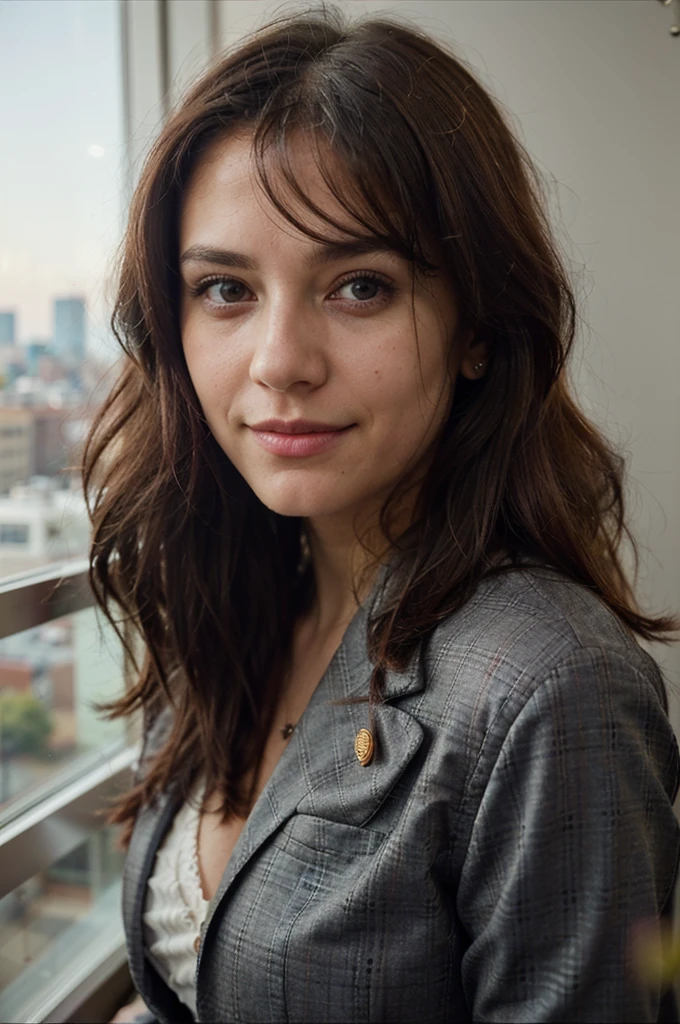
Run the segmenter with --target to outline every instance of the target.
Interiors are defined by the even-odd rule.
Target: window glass
[[[117,370],[118,348],[110,329],[110,268],[123,226],[127,200],[121,0],[0,0],[0,132],[4,143],[0,163],[0,573],[6,597],[13,599],[18,577],[49,563],[81,557],[87,552],[90,534],[79,470],[84,438]],[[5,853],[10,857],[31,814],[50,813],[48,798],[89,786],[110,768],[112,757],[130,740],[128,721],[106,721],[93,705],[117,697],[123,690],[122,647],[93,607],[0,639],[0,825],[5,831]],[[39,841],[56,845],[41,846],[40,865],[59,856],[49,867],[0,900],[0,1019],[7,1022],[50,1019],[51,1007],[123,950],[120,893],[121,854],[99,816],[86,843],[87,826],[70,833],[54,811]],[[30,602],[29,585],[16,599]],[[23,878],[20,863],[12,879]]]
[[[94,710],[93,703],[114,698],[123,692],[122,649],[111,628],[92,607],[0,640],[0,824],[17,814],[63,781],[65,772],[92,766],[125,741],[126,720],[107,720]]]
[[[58,860],[47,870],[33,877],[0,900],[0,1019],[7,1022],[44,1019],[34,1015],[49,1001],[50,989],[63,988],[80,963],[95,969],[98,961],[107,951],[106,947],[122,941],[122,925],[120,911],[120,879],[124,857],[117,845],[118,830],[108,827],[94,832],[89,839]]]
[[[0,136],[4,141],[0,166],[0,576],[21,572],[53,560],[85,553],[89,531],[77,469],[83,440],[118,353],[108,323],[106,281],[113,251],[120,237],[125,204],[122,55],[119,0],[2,0],[0,7]]]

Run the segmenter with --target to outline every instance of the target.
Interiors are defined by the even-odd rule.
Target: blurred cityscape
[[[0,0],[0,75],[8,101],[0,105],[0,136],[4,142],[0,175],[0,582],[6,591],[30,582],[31,574],[53,564],[56,579],[60,574],[58,563],[87,556],[90,531],[82,489],[80,466],[84,439],[116,373],[115,346],[106,326],[109,264],[127,217],[127,148],[121,3],[117,0]],[[127,741],[127,722],[105,720],[94,704],[114,698],[123,691],[121,648],[92,607],[6,637],[7,621],[0,628],[0,829],[98,766]],[[103,817],[88,838],[58,817],[48,819],[46,836],[58,835],[63,857],[0,899],[0,1021],[27,1021],[26,1006],[67,975],[103,933],[120,926],[120,857]]]
[[[117,883],[121,873],[123,856],[116,843],[118,830],[110,827],[98,831],[39,875],[35,876],[0,900],[0,1019],[7,1021],[23,1019],[16,1013],[25,1005],[35,990],[70,967],[75,957],[96,937],[98,927],[105,927],[119,917],[120,893]]]
[[[15,311],[0,310],[0,576],[4,577],[61,559],[86,554],[88,542],[88,527],[79,469],[83,442],[106,387],[111,369],[88,356],[86,349],[86,306],[82,296],[53,299],[53,337],[31,339],[19,345]]]
[[[55,562],[88,554],[89,526],[80,475],[83,442],[116,368],[88,357],[86,303],[81,295],[54,298],[52,337],[18,342],[16,312],[11,309],[0,310],[0,576],[3,580]],[[109,652],[100,649],[94,611],[88,610],[0,640],[0,818],[11,803],[42,783],[61,764],[122,730],[99,720],[91,709],[91,701],[113,695],[121,678]]]

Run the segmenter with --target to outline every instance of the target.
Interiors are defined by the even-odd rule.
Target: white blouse
[[[203,897],[198,866],[198,840],[199,812],[204,792],[205,782],[202,778],[196,785],[188,800],[177,813],[171,827],[157,853],[148,886],[143,917],[145,943],[150,959],[161,977],[196,1017],[195,973],[200,942],[200,929],[210,902]]]

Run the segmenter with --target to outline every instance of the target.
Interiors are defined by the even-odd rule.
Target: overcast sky
[[[52,298],[81,293],[87,300],[91,344],[96,352],[108,334],[104,285],[113,248],[120,237],[123,208],[123,147],[121,50],[117,0],[0,0],[0,309],[16,309],[19,341],[52,335]]]

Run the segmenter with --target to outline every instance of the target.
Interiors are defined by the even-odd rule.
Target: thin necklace
[[[288,721],[281,727],[278,730],[282,737],[285,742],[290,738],[294,731],[297,723],[295,723]],[[286,701],[284,699],[284,705],[283,712],[285,716],[286,710],[285,705]]]

